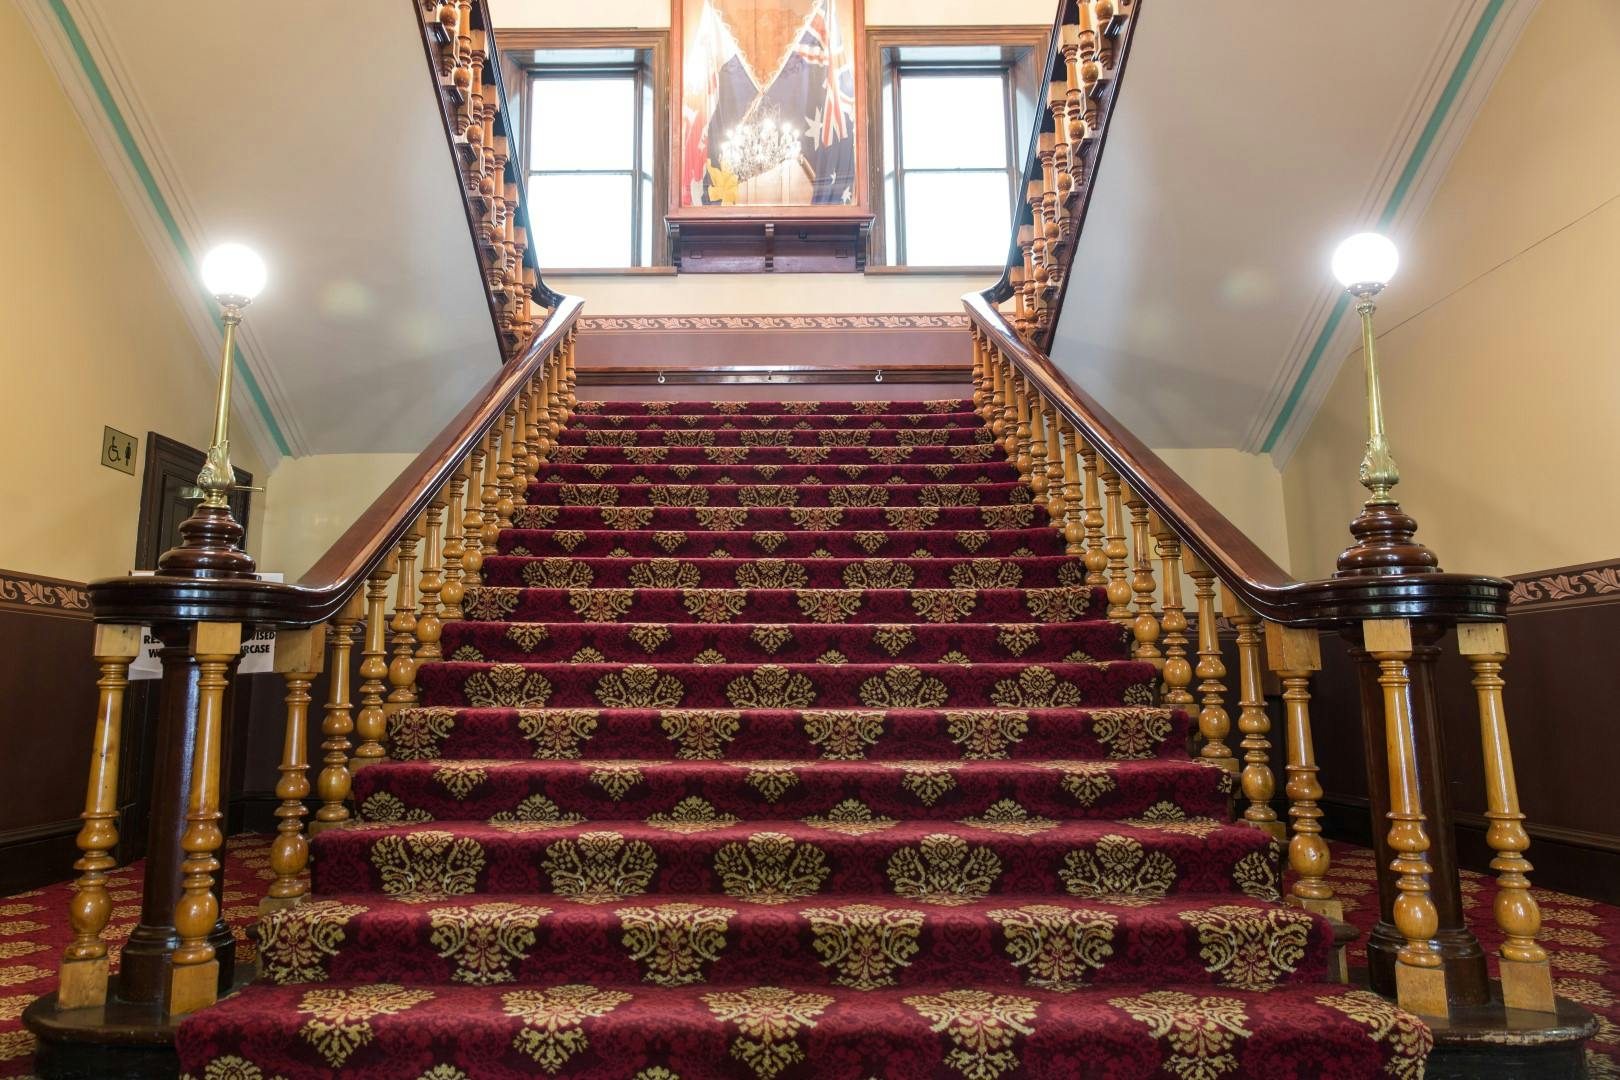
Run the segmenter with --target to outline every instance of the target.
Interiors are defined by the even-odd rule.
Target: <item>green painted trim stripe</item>
[[[1397,215],[1430,152],[1437,137],[1482,49],[1490,31],[1507,0],[1490,0],[1477,23],[1409,157],[1377,222],[1379,228],[1387,228]],[[1307,384],[1314,375],[1339,326],[1350,307],[1348,294],[1341,293],[1309,353],[1261,449],[1262,453],[1272,452],[1297,408]]]
[[[147,197],[177,252],[195,279],[197,268],[196,262],[160,189],[77,26],[62,0],[47,0],[126,156],[138,176]],[[254,375],[238,354],[235,358],[235,368],[282,455],[292,456],[290,448]],[[219,316],[217,304],[212,297],[202,293],[215,312],[216,326]]]

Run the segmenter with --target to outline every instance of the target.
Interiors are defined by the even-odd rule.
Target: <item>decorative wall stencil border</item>
[[[0,607],[37,613],[87,619],[91,617],[89,594],[83,583],[0,569]]]
[[[582,317],[577,324],[581,332],[644,332],[648,333],[733,331],[769,331],[884,330],[901,329],[959,331],[967,329],[969,321],[964,313],[926,313],[880,314],[775,315],[727,315],[709,316],[663,315],[610,317]]]
[[[1509,577],[1512,584],[1509,600],[1511,608],[1517,610],[1599,603],[1620,603],[1620,559],[1611,559],[1593,563],[1540,571]]]

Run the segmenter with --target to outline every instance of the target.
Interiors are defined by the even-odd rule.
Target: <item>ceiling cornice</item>
[[[156,134],[94,10],[75,0],[16,0],[110,176],[133,223],[165,279],[199,346],[197,358],[211,383],[217,378],[223,342],[218,306],[198,282],[194,253],[206,248],[207,238]],[[235,413],[239,432],[267,462],[308,452],[283,390],[254,335],[250,319],[238,330],[237,381],[245,392]]]
[[[1366,229],[1381,231],[1400,244],[1410,238],[1540,0],[1471,0],[1459,7],[1397,129],[1396,135],[1372,174],[1367,193],[1345,233]],[[1303,438],[1360,333],[1350,318],[1347,294],[1324,276],[1324,283],[1305,314],[1271,388],[1246,437],[1242,450],[1272,453],[1277,468],[1283,468]],[[1368,58],[1369,72],[1376,75],[1376,58]]]

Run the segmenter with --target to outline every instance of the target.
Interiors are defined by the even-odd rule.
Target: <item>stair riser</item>
[[[791,446],[667,446],[663,445],[615,446],[567,443],[551,448],[547,459],[553,464],[666,465],[676,464],[750,466],[759,464],[792,465],[827,465],[860,464],[874,467],[898,465],[961,464],[1005,464],[1008,459],[1002,445],[988,442],[922,445],[844,446],[801,445]]]
[[[609,764],[527,762],[484,765],[376,764],[357,771],[353,794],[362,816],[370,820],[488,821],[499,814],[515,814],[535,795],[547,799],[563,813],[596,823],[668,812],[688,798],[701,798],[721,813],[744,821],[825,816],[846,799],[857,798],[875,813],[899,819],[953,821],[983,818],[1013,803],[1034,817],[1052,819],[1132,819],[1149,815],[1209,818],[1227,814],[1230,773],[1189,763],[1155,762],[1061,770],[1030,765],[1018,772],[969,767],[910,768],[878,762],[825,763],[791,770],[762,765],[750,768],[723,762],[672,762],[634,768]]]
[[[767,901],[799,894],[837,899],[840,894],[930,896],[948,903],[988,895],[1017,894],[1158,896],[1185,893],[1230,893],[1277,900],[1280,846],[1259,830],[1233,824],[1201,837],[1111,823],[1082,823],[1027,836],[955,825],[904,822],[857,836],[790,822],[765,831],[744,824],[685,834],[642,824],[618,823],[615,828],[576,823],[557,828],[518,822],[519,832],[465,824],[452,833],[436,825],[327,831],[314,840],[313,887],[317,893],[557,893],[601,899],[674,893],[701,893]],[[923,843],[930,830],[957,838],[928,859]]]
[[[468,588],[462,605],[466,618],[476,621],[695,623],[811,623],[848,625],[1073,622],[1095,618],[1107,608],[1104,590],[1083,588],[954,590],[950,589],[549,589],[506,587]]]
[[[824,484],[820,485],[750,484],[708,486],[684,484],[643,485],[561,484],[535,483],[528,485],[527,498],[530,505],[599,507],[603,506],[750,507],[888,507],[995,506],[1028,504],[1032,499],[1030,489],[1014,481],[989,484]]]
[[[956,652],[978,662],[1059,661],[1078,653],[1095,660],[1126,659],[1128,632],[1115,624],[1094,622],[1038,624],[1005,627],[991,624],[856,627],[819,624],[744,625],[559,623],[498,624],[459,620],[446,623],[440,641],[447,658],[515,662],[568,662],[583,649],[594,649],[611,662],[690,662],[704,651],[716,651],[734,663],[813,663],[834,648],[853,663],[930,663]]]
[[[559,445],[611,446],[616,445],[645,446],[802,446],[855,447],[906,446],[914,447],[967,445],[992,442],[994,437],[988,428],[890,427],[872,429],[863,424],[841,429],[805,430],[786,426],[749,430],[707,428],[654,430],[645,428],[587,430],[571,427],[558,435]]]
[[[512,519],[518,528],[721,531],[762,530],[808,533],[928,529],[933,530],[985,530],[1009,528],[1050,527],[1045,508],[1027,504],[971,507],[710,507],[706,508],[631,506],[528,506],[516,508]]]
[[[803,430],[913,429],[969,429],[982,425],[982,419],[972,412],[934,413],[831,413],[806,417],[766,414],[725,414],[675,412],[667,415],[578,415],[571,420],[568,430],[713,430],[717,429],[768,430],[798,429]]]
[[[502,554],[549,556],[603,557],[617,551],[631,557],[703,557],[720,548],[735,556],[794,558],[821,551],[834,558],[915,557],[920,550],[935,558],[1005,557],[1023,549],[1038,557],[1065,554],[1065,539],[1061,531],[1051,527],[990,532],[986,530],[901,530],[825,533],[754,531],[627,531],[596,529],[577,531],[537,530],[504,530],[496,548]]]
[[[583,401],[576,404],[576,417],[626,416],[684,414],[710,414],[735,416],[774,415],[809,416],[889,411],[893,403],[880,401],[827,400],[829,401]],[[902,403],[905,411],[965,413],[974,410],[974,402],[968,397]]]
[[[977,712],[902,710],[880,713],[882,730],[868,730],[871,742],[860,749],[868,760],[1027,760],[1052,759],[1137,760],[1156,756],[1185,758],[1189,720],[1185,713],[1153,708],[1088,713],[1075,710],[989,710]],[[621,710],[518,711],[503,709],[415,709],[391,717],[389,749],[396,759],[657,759],[679,756],[685,743],[674,735],[691,729],[691,719],[679,711]],[[856,748],[823,735],[813,738],[808,724],[818,715],[794,710],[744,710],[718,714],[738,720],[735,734],[720,751],[727,760],[813,760],[856,753]]]
[[[1155,699],[1156,672],[1149,663],[1116,661],[1097,664],[937,664],[897,670],[886,665],[832,664],[739,665],[620,665],[585,663],[563,666],[444,663],[425,665],[417,673],[422,705],[527,707],[794,708],[1017,707],[1092,707],[1149,704]]]
[[[1014,897],[957,908],[932,907],[876,896],[855,915],[838,920],[817,900],[773,906],[742,904],[724,897],[696,896],[671,904],[649,897],[587,907],[549,896],[542,905],[525,897],[455,900],[419,905],[328,905],[316,900],[308,913],[260,920],[261,969],[275,984],[292,985],[330,979],[408,984],[549,985],[569,981],[651,986],[792,984],[870,990],[888,986],[1105,987],[1140,981],[1251,988],[1260,981],[1286,983],[1323,976],[1333,936],[1329,923],[1296,910],[1235,903],[1231,897],[1191,900],[1172,911],[1092,904],[1048,897]],[[311,949],[304,921],[311,917],[342,930],[330,949]],[[1229,963],[1268,938],[1280,942],[1272,961],[1252,966]],[[480,931],[465,941],[441,929],[451,919],[477,917]],[[477,947],[493,940],[506,943],[484,952]],[[1030,948],[1032,941],[1048,945],[1044,956]]]
[[[657,464],[653,465],[543,464],[536,479],[550,483],[759,484],[926,484],[945,483],[964,484],[1017,481],[1016,469],[1003,461],[971,464],[839,465],[697,465]]]
[[[792,559],[683,558],[662,556],[644,560],[617,558],[561,556],[533,557],[491,556],[483,562],[482,578],[484,585],[516,587],[631,588],[1041,588],[1083,586],[1086,570],[1081,560],[1064,556],[938,560],[922,558],[865,559],[808,558]]]

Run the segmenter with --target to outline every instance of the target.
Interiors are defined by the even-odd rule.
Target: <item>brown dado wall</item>
[[[1529,853],[1535,884],[1620,903],[1620,672],[1616,642],[1620,640],[1620,560],[1514,576],[1508,623],[1510,657],[1504,669],[1506,709],[1520,795],[1532,843]],[[1313,723],[1330,830],[1347,839],[1364,840],[1370,828],[1355,667],[1342,640],[1332,636],[1323,640],[1323,668],[1313,688]],[[1445,642],[1437,672],[1444,717],[1445,756],[1452,802],[1458,816],[1457,843],[1464,866],[1487,871],[1481,743],[1470,673],[1451,642]]]

